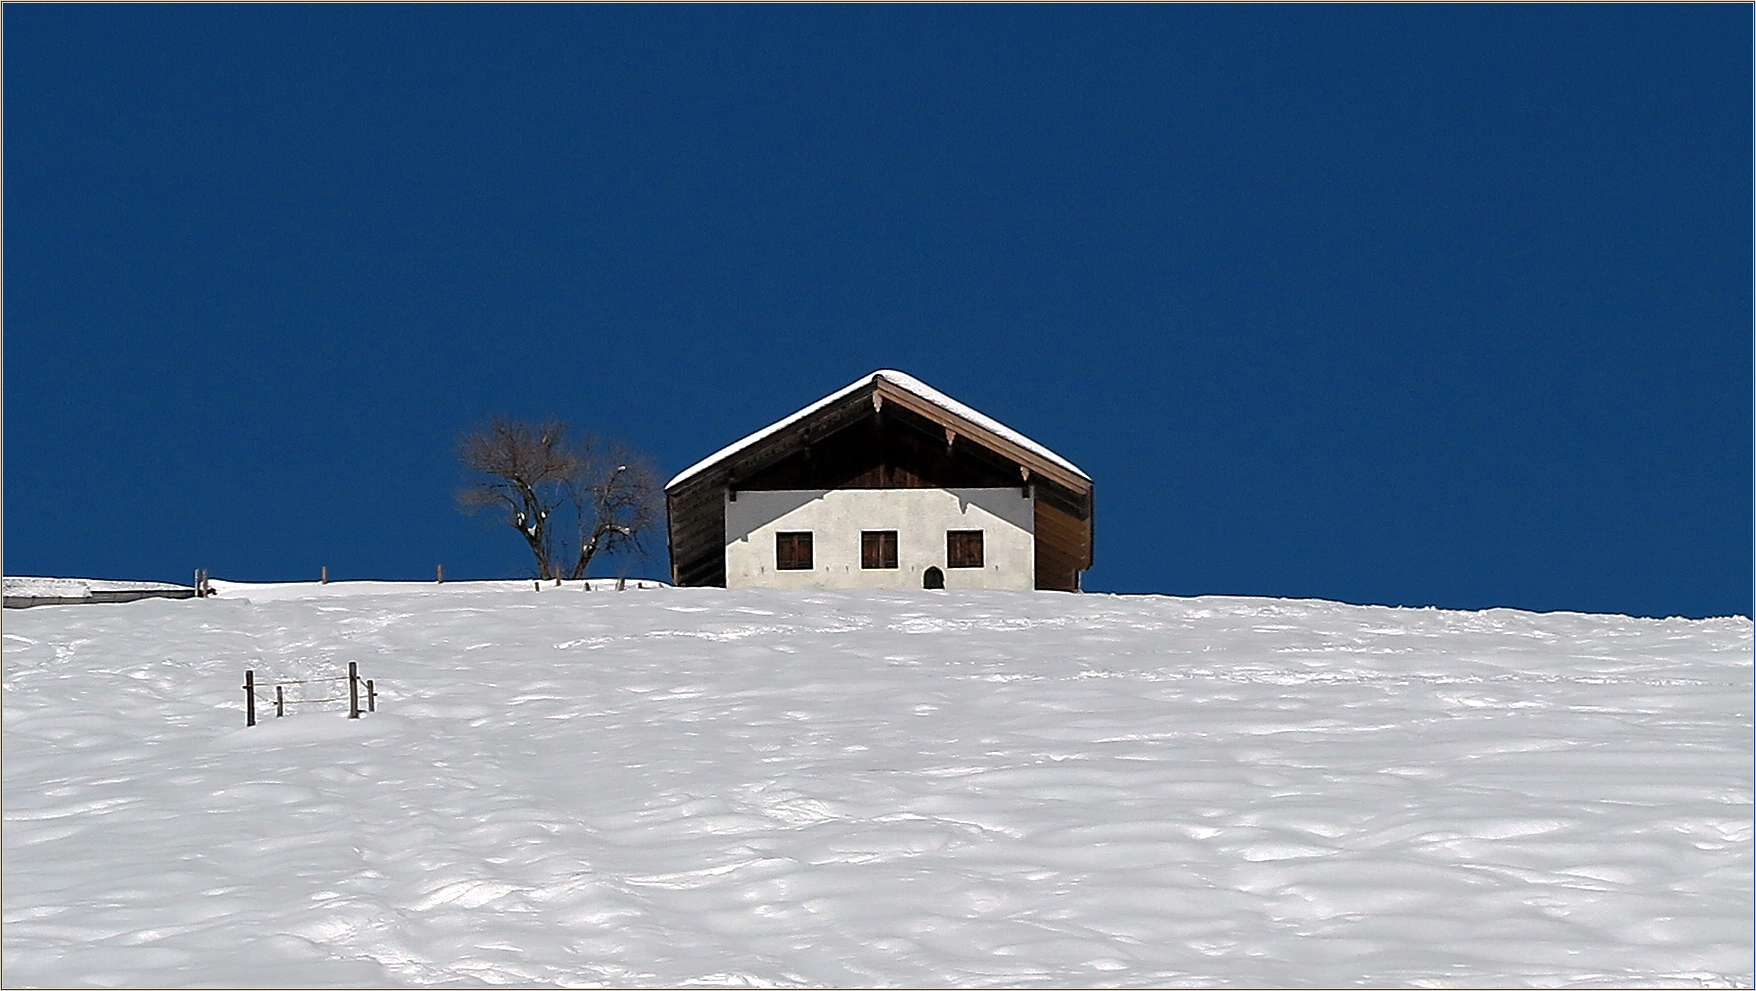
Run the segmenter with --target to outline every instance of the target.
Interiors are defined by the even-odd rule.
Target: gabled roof
[[[843,388],[794,413],[723,448],[673,477],[664,487],[668,490],[708,470],[768,437],[781,432],[818,412],[867,387],[876,387],[881,392],[890,392],[882,386],[893,387],[901,396],[912,397],[935,408],[952,421],[959,421],[973,428],[972,433],[985,433],[1065,470],[1089,483],[1091,478],[1070,462],[1020,433],[936,390],[910,375],[896,370],[881,369],[863,377]]]

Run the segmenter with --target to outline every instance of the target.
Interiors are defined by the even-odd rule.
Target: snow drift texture
[[[4,981],[7,986],[637,985],[1750,986],[1751,974],[1751,623],[1372,608],[1311,601],[1006,593],[821,594],[690,589],[533,589],[529,584],[221,586],[217,599],[38,608],[5,616]],[[336,676],[351,659],[379,684],[381,712],[353,722],[327,702],[244,728],[242,671],[266,681]]]

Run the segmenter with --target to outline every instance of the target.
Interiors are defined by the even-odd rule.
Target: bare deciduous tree
[[[458,442],[457,453],[466,468],[485,476],[457,494],[460,507],[473,514],[484,509],[500,509],[509,525],[518,530],[536,557],[539,576],[548,577],[553,573],[550,517],[566,496],[568,484],[577,471],[577,460],[565,447],[565,424],[553,419],[535,427],[497,415],[485,427],[464,435]]]
[[[501,509],[506,522],[519,532],[535,556],[540,577],[562,577],[562,560],[572,558],[569,578],[582,579],[595,554],[625,549],[645,554],[642,535],[661,518],[662,504],[657,479],[646,459],[616,444],[603,448],[591,437],[577,446],[567,441],[565,424],[554,419],[535,426],[505,417],[493,417],[486,427],[464,434],[457,447],[461,462],[480,477],[457,495],[461,509],[473,513],[486,509]],[[557,512],[572,512],[576,542],[567,540],[564,519],[557,528]]]
[[[628,549],[644,555],[647,551],[641,536],[659,520],[662,508],[658,478],[645,457],[616,444],[601,452],[596,438],[587,438],[579,447],[580,470],[568,488],[577,526],[577,552],[569,578],[582,579],[595,554]]]

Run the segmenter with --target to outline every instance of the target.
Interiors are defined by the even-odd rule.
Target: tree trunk
[[[573,567],[571,576],[573,580],[582,580],[585,576],[589,563],[597,551],[599,540],[604,530],[600,527],[591,534],[586,540],[582,541],[579,556]]]
[[[536,559],[539,578],[548,578],[555,569],[551,561],[545,537],[539,533],[535,534],[515,525],[516,529],[524,536]]]

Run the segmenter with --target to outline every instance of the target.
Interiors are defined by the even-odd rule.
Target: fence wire
[[[245,687],[252,701],[274,708],[276,717],[282,716],[286,707],[295,705],[345,702],[350,704],[350,711],[361,702],[359,695],[352,691],[345,695],[319,698],[288,698],[279,690],[287,686],[311,684],[330,684],[348,682],[363,687],[367,711],[375,712],[376,690],[371,679],[360,677],[357,672],[349,675],[321,678],[299,679],[258,683],[253,681],[253,670],[247,670],[246,675],[249,682]]]

